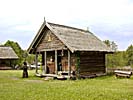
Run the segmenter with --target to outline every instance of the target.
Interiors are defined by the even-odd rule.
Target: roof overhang
[[[40,35],[45,28],[46,27],[61,41],[65,46],[65,47],[71,51],[73,53],[79,51],[86,51],[90,52],[88,51],[101,52],[105,52],[107,54],[113,53],[114,52],[110,49],[105,49],[103,48],[102,50],[98,49],[90,49],[92,48],[88,49],[84,48],[83,49],[81,48],[79,49],[75,48],[69,44],[66,40],[59,36],[59,33],[56,32],[52,26],[51,28],[51,24],[50,24],[45,21],[44,21],[36,35],[32,42],[27,51],[30,53],[35,53],[36,51],[36,49],[40,40],[38,40],[42,38],[41,37]],[[43,51],[50,51],[46,49],[47,50],[40,50]],[[106,47],[105,44],[101,44],[105,46],[103,47]],[[58,26],[62,26],[64,27],[66,26],[60,25]],[[72,28],[70,27],[65,27],[68,28]],[[98,39],[97,37],[96,39]],[[100,42],[102,42],[101,40]]]

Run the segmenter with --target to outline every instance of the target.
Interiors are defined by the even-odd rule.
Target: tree
[[[112,40],[110,47],[111,45],[111,49],[116,52],[118,48],[115,42],[113,41]]]
[[[127,65],[127,53],[124,51],[117,51],[117,46],[115,42],[113,40],[112,42],[108,40],[105,40],[104,42],[108,47],[113,48],[111,49],[115,52],[112,54],[108,54],[106,57],[106,63],[107,67],[122,67]]]
[[[29,63],[30,64],[36,63],[35,62],[35,55],[33,54],[27,54],[29,53],[25,50],[22,50],[19,44],[16,42],[8,40],[4,45],[4,46],[8,46],[12,47],[12,48],[15,52],[19,58],[20,59],[16,61],[15,60],[14,65],[18,65],[22,66],[23,62],[25,61]],[[40,57],[42,56],[39,56],[38,58],[39,62],[41,58]]]
[[[113,41],[106,40],[104,41],[103,42],[114,51],[117,51],[118,47],[116,43]]]
[[[20,65],[21,65],[23,60],[23,56],[22,56],[24,52],[21,48],[17,42],[12,41],[8,40],[4,45],[4,46],[8,46],[12,47],[12,48],[15,52],[19,58],[20,59],[14,62],[14,63]]]
[[[128,63],[127,64],[131,66],[133,66],[133,45],[130,45],[127,50],[126,49]]]
[[[114,52],[116,53],[111,54],[107,54],[106,59],[106,66],[109,67],[116,67],[117,64],[118,66],[118,58],[117,60],[118,53]],[[115,43],[108,40],[104,40],[106,41],[103,41],[106,45],[114,51],[116,51],[116,44]]]
[[[28,57],[26,59],[29,64],[34,64],[35,62],[35,55],[33,54],[28,54]]]
[[[111,46],[111,42],[108,40],[104,40],[106,41],[102,41],[109,47]]]

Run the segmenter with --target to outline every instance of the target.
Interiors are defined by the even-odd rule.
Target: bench
[[[132,71],[127,71],[115,70],[114,72],[117,78],[118,77],[123,77],[130,78],[132,74]]]

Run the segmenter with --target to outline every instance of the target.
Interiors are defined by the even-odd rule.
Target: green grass
[[[98,77],[93,79],[77,80],[74,81],[70,80],[63,81],[55,80],[46,81],[42,78],[35,77],[34,75],[34,71],[29,71],[29,78],[25,79],[21,78],[22,74],[22,72],[21,70],[17,70],[15,71],[11,70],[9,71],[0,71],[0,100],[133,100],[133,77],[132,77],[129,79],[124,78],[122,79],[116,79],[115,76],[108,76]]]

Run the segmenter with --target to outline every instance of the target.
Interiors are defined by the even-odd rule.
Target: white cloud
[[[113,39],[120,43],[122,49],[121,40],[117,39],[113,36],[126,37],[133,37],[132,33],[133,17],[133,2],[130,0],[0,0],[0,32],[5,33],[3,34],[8,34],[8,37],[3,37],[6,39],[10,39],[11,38],[15,40],[20,41],[21,39],[21,44],[22,44],[24,49],[28,47],[24,45],[23,44],[29,44],[38,30],[43,21],[43,17],[45,16],[47,21],[49,21],[55,23],[70,25],[81,28],[86,29],[86,27],[90,27],[90,29],[94,32],[96,32],[97,36],[101,38],[102,39],[109,39],[113,40]],[[0,42],[4,40],[2,39],[1,38]],[[128,39],[124,42],[127,43]],[[10,35],[14,34],[14,37]]]

